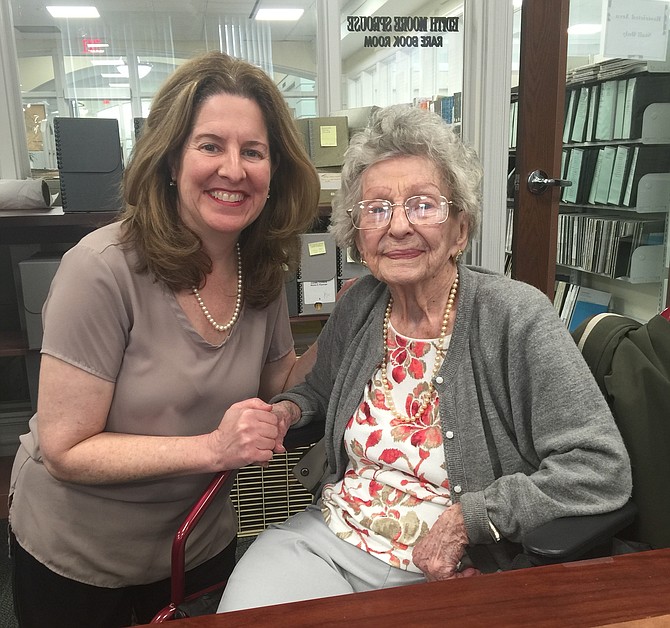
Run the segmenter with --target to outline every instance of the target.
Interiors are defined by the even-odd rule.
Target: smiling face
[[[467,222],[465,214],[452,205],[446,222],[433,225],[417,226],[410,224],[401,205],[394,207],[393,219],[387,227],[371,230],[357,231],[356,238],[358,249],[373,275],[391,287],[438,288],[452,280],[454,264],[452,258],[467,245]],[[442,195],[450,200],[450,190],[443,184],[437,168],[428,158],[415,156],[390,158],[373,165],[364,172],[362,179],[362,199],[383,199],[402,204],[408,197],[421,194],[437,196]]]
[[[179,196],[179,212],[184,223],[196,232],[206,243],[224,234],[237,238],[240,232],[258,217],[266,202],[272,173],[268,133],[262,113],[256,101],[242,97],[223,93],[211,96],[200,105],[191,133],[184,144],[177,166],[173,172]]]

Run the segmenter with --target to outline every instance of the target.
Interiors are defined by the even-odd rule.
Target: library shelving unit
[[[116,214],[109,211],[98,211],[65,213],[61,206],[45,210],[3,210],[0,214],[0,412],[0,456],[14,455],[18,441],[18,436],[27,431],[27,422],[35,408],[34,392],[39,362],[39,350],[31,347],[28,339],[26,320],[27,312],[22,289],[19,268],[20,262],[37,254],[60,255],[73,243],[95,228],[113,220]]]
[[[568,78],[566,98],[566,114],[563,138],[563,178],[572,181],[573,185],[562,190],[558,230],[557,275],[567,281],[611,294],[610,310],[645,321],[667,306],[670,257],[668,216],[670,207],[670,72],[652,72],[643,64],[618,60],[587,67]]]

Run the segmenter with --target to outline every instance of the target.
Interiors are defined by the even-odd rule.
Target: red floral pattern
[[[411,560],[412,547],[430,528],[438,517],[451,502],[447,477],[438,407],[439,403],[436,393],[421,416],[412,419],[420,407],[421,397],[429,391],[426,373],[431,373],[437,356],[434,341],[409,339],[397,334],[391,325],[388,338],[389,352],[387,379],[396,408],[403,409],[406,415],[399,419],[389,410],[381,384],[381,377],[379,369],[367,385],[361,404],[349,421],[344,436],[349,462],[344,478],[336,484],[325,487],[323,493],[323,511],[326,522],[338,536],[378,557],[393,566],[418,572]]]

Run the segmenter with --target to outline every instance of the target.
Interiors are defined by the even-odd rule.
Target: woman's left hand
[[[415,546],[413,552],[413,562],[425,575],[428,581],[444,580],[459,577],[466,577],[479,574],[479,571],[473,568],[468,568],[461,572],[457,569],[468,543],[468,539],[461,505],[457,503],[449,507],[437,520],[431,529]]]

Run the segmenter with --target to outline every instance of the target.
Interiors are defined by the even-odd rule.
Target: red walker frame
[[[161,623],[178,618],[179,605],[197,598],[207,593],[221,588],[224,582],[212,586],[186,597],[185,592],[185,548],[188,537],[200,519],[229,477],[231,472],[227,470],[217,474],[192,508],[176,533],[173,540],[171,558],[171,602],[154,616],[151,623]]]

